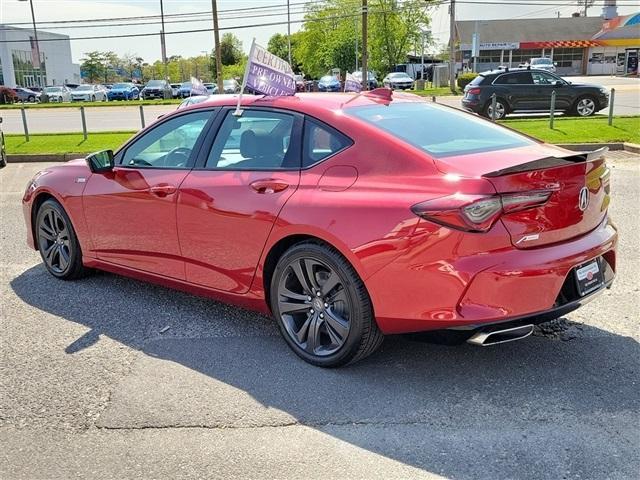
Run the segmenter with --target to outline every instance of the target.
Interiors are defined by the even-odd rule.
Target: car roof
[[[514,68],[509,68],[489,70],[488,71],[480,72],[479,75],[484,77],[502,74],[507,73],[528,72],[526,71],[535,72],[541,72],[547,74],[551,72],[546,71],[548,70],[526,67],[512,67]]]

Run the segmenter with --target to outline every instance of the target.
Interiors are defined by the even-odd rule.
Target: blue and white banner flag
[[[263,47],[255,43],[254,39],[250,50],[240,95],[238,99],[238,106],[236,113],[240,113],[240,105],[242,94],[246,86],[254,93],[270,96],[290,96],[296,94],[296,85],[292,67],[284,60],[269,52]]]
[[[347,72],[346,75],[344,85],[344,92],[354,92],[358,93],[362,91],[362,86],[361,82],[356,79],[352,74]]]
[[[191,77],[191,96],[200,95],[209,95],[208,91],[202,82],[194,77]]]

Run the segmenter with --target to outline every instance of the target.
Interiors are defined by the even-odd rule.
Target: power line
[[[160,34],[157,32],[150,32],[146,33],[140,33],[109,35],[101,35],[48,39],[41,39],[46,42],[55,41],[88,40],[99,39],[126,38],[131,38],[155,36]],[[291,20],[291,23],[297,23],[295,24],[321,22],[358,17],[360,12],[352,14],[345,14],[328,16],[320,18],[308,19]],[[219,30],[237,30],[251,28],[286,25],[286,21],[281,21],[277,22],[272,22],[238,25],[223,27],[219,27]],[[165,35],[187,34],[196,33],[210,32],[214,30],[213,28],[202,28],[200,29],[195,29],[165,32]],[[392,10],[369,10],[369,14],[377,14],[398,13],[399,9]],[[22,43],[24,40],[2,40],[0,43]]]

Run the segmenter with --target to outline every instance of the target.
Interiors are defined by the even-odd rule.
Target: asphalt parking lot
[[[527,339],[498,347],[446,346],[404,337],[390,337],[375,355],[351,367],[328,371],[305,364],[289,351],[271,319],[205,299],[103,273],[75,282],[60,282],[47,274],[37,253],[26,248],[20,201],[26,181],[45,164],[11,164],[0,172],[0,199],[2,262],[0,333],[0,479],[132,478],[418,478],[485,479],[507,478],[564,479],[631,479],[640,472],[640,350],[639,346],[640,246],[640,158],[620,153],[612,155],[612,215],[620,231],[618,277],[612,289],[590,304]]]

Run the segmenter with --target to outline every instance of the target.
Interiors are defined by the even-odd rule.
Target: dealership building
[[[614,6],[604,8],[603,16],[597,17],[576,16],[559,18],[521,19],[462,21],[456,22],[457,48],[457,63],[466,69],[473,69],[474,61],[473,54],[474,36],[479,47],[475,61],[477,71],[484,71],[502,66],[515,67],[536,57],[549,57],[556,63],[557,73],[563,75],[638,75],[638,58],[640,50],[640,13],[617,17]]]
[[[80,70],[79,65],[72,62],[70,40],[68,36],[37,30],[40,58],[38,58],[33,29],[17,28],[0,24],[0,85],[11,87],[19,86],[24,87],[55,85],[59,85],[67,83],[80,83]]]

